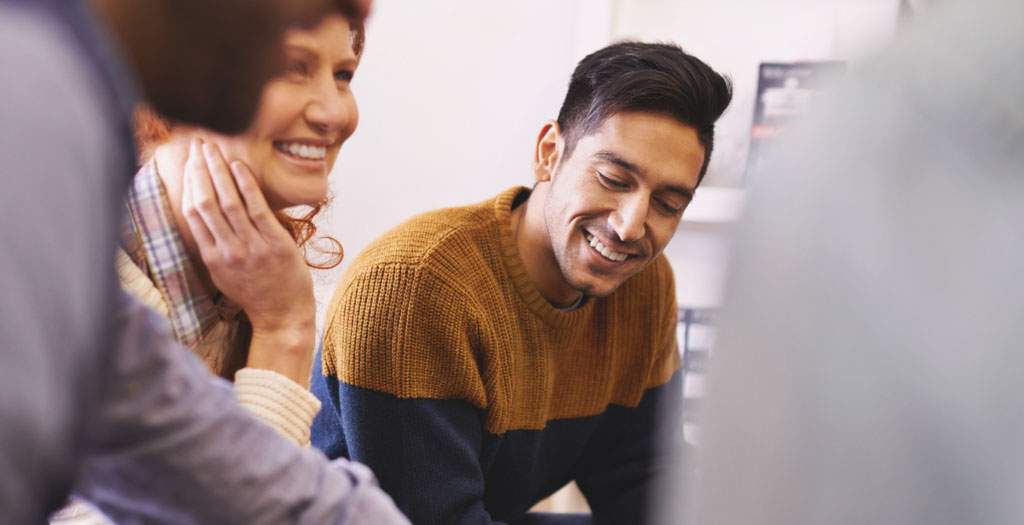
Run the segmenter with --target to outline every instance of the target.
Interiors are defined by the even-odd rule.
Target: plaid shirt
[[[170,324],[177,339],[190,348],[194,348],[219,320],[236,320],[239,309],[217,292],[213,297],[204,290],[199,274],[189,258],[182,239],[174,223],[170,202],[163,184],[157,173],[155,162],[151,160],[141,167],[135,176],[127,197],[127,219],[123,229],[122,246],[134,263],[148,275],[168,306]]]

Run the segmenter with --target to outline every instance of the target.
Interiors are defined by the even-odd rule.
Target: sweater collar
[[[595,301],[586,299],[578,308],[566,310],[557,308],[546,300],[528,274],[520,254],[511,226],[512,204],[524,198],[523,193],[529,194],[530,189],[522,186],[516,186],[501,193],[494,201],[494,210],[498,226],[501,251],[506,269],[518,294],[532,312],[550,324],[557,325],[576,325],[589,316]]]

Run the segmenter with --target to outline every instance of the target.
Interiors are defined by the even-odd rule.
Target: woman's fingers
[[[235,161],[230,164],[235,183],[241,194],[248,212],[248,216],[259,232],[268,242],[277,242],[286,241],[290,243],[294,243],[288,233],[278,221],[268,204],[253,174],[245,164],[239,161]]]
[[[226,296],[243,308],[253,326],[254,336],[290,329],[295,326],[306,326],[316,317],[311,277],[301,251],[284,226],[279,223],[249,168],[243,162],[235,161],[230,164],[230,170],[240,197],[247,211],[247,219],[254,224],[256,241],[245,243],[239,242],[240,246],[247,249],[242,258],[228,256],[233,250],[218,247],[215,258],[206,262],[214,285]]]
[[[259,240],[259,234],[250,219],[247,208],[240,195],[234,178],[218,147],[211,143],[205,143],[202,148],[207,168],[216,196],[220,211],[240,242],[248,243]]]
[[[182,191],[182,201],[181,208],[185,219],[200,250],[201,254],[205,251],[212,250],[215,246],[215,240],[202,218],[196,213],[190,213],[189,210],[194,210],[191,186],[191,182],[188,178],[189,169],[186,169],[186,174],[183,180]]]
[[[209,230],[216,251],[200,251],[206,265],[233,264],[245,256],[244,247],[222,213],[215,189],[212,184],[203,149],[203,142],[195,138],[190,145],[189,157],[186,163],[183,184],[187,186],[190,193],[189,207],[183,206],[183,213],[193,230],[199,229],[191,225],[200,222]]]

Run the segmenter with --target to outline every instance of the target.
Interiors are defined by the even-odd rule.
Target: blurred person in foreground
[[[703,480],[696,488],[704,517],[695,522],[710,524],[915,524],[1020,523],[1024,518],[1020,487],[1024,487],[1024,403],[1021,394],[1024,293],[1024,145],[1024,4],[1017,1],[945,2],[920,16],[890,51],[868,64],[830,97],[830,103],[798,129],[758,181],[736,249],[726,315],[709,382]]]
[[[403,521],[365,467],[328,463],[320,454],[293,445],[248,415],[223,381],[213,378],[200,361],[176,344],[168,326],[158,314],[118,291],[114,262],[120,211],[135,166],[130,115],[142,96],[164,116],[229,134],[246,129],[264,84],[284,64],[280,38],[285,28],[297,24],[313,25],[336,3],[315,1],[127,1],[4,0],[0,5],[0,62],[6,77],[0,85],[0,161],[4,171],[0,205],[4,211],[0,265],[0,420],[0,523],[39,523],[75,489],[96,502],[117,521],[157,523],[344,523]],[[361,20],[366,5],[346,11]]]
[[[530,507],[571,481],[576,481],[589,502],[595,523],[642,523],[651,491],[670,462],[659,438],[677,427],[681,390],[674,277],[663,252],[706,171],[712,152],[714,125],[732,98],[728,81],[700,60],[673,45],[624,42],[596,51],[577,64],[558,118],[541,126],[532,157],[534,188],[513,187],[482,203],[435,211],[413,218],[377,239],[353,262],[338,287],[327,314],[321,374],[313,374],[314,391],[325,403],[313,427],[313,443],[332,457],[346,456],[369,465],[402,510],[416,523],[589,522],[591,517],[529,514]]]

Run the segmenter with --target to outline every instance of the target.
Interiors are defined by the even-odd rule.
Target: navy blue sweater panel
[[[541,430],[512,430],[499,435],[485,432],[484,411],[460,400],[426,399],[401,399],[392,395],[341,383],[335,376],[323,376],[319,356],[315,360],[312,390],[323,401],[323,408],[313,423],[312,443],[330,457],[346,457],[366,464],[374,470],[382,487],[415,523],[553,522],[578,522],[578,516],[528,516],[529,508],[570,481],[576,480],[591,506],[595,523],[643,523],[652,487],[669,469],[671,448],[661,446],[677,438],[680,421],[681,379],[678,371],[667,384],[648,389],[637,407],[609,405],[603,413],[587,417],[552,420]]]

